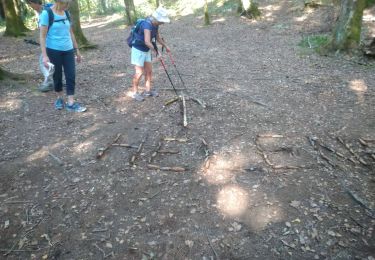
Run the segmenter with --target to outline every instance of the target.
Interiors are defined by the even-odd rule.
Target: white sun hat
[[[170,21],[169,16],[168,18],[168,13],[166,9],[162,7],[158,7],[154,12],[152,15],[158,22],[169,23]]]

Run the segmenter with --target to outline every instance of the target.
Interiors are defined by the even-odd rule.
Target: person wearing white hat
[[[135,73],[133,77],[132,85],[133,89],[132,98],[137,101],[143,101],[145,97],[155,97],[159,95],[152,87],[152,60],[151,55],[152,51],[157,57],[159,55],[156,48],[156,41],[161,44],[169,53],[170,49],[165,43],[159,32],[159,26],[165,23],[169,23],[170,21],[167,10],[163,7],[159,7],[153,12],[152,16],[148,17],[142,22],[138,31],[135,35],[136,40],[132,46],[131,55],[131,62],[135,67]],[[138,93],[139,82],[143,74],[145,78],[145,91],[142,95]]]

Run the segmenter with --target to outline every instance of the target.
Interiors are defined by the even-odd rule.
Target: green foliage
[[[255,2],[252,2],[248,11],[248,13],[250,13],[253,18],[257,18],[261,16],[261,13],[259,9],[259,4]]]
[[[302,48],[317,49],[321,48],[327,45],[330,41],[330,37],[327,35],[314,35],[310,36],[304,37],[298,45],[298,46]]]

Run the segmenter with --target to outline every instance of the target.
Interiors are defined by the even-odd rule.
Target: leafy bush
[[[328,35],[314,35],[310,36],[304,37],[298,45],[303,48],[316,49],[323,47],[329,43],[330,39]]]

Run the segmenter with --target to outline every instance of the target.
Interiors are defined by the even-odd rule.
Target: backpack
[[[70,23],[71,20],[70,17],[70,13],[66,10],[64,11],[66,16],[66,18],[57,20],[54,20],[54,16],[53,12],[51,8],[53,4],[47,4],[44,6],[44,10],[46,10],[48,14],[48,30],[49,30],[51,26],[52,26],[54,22],[65,22],[67,19]]]
[[[139,31],[141,24],[147,19],[138,19],[131,29],[128,37],[127,38],[127,43],[130,48],[138,41],[143,41],[138,38],[140,37],[136,35],[140,35]]]

